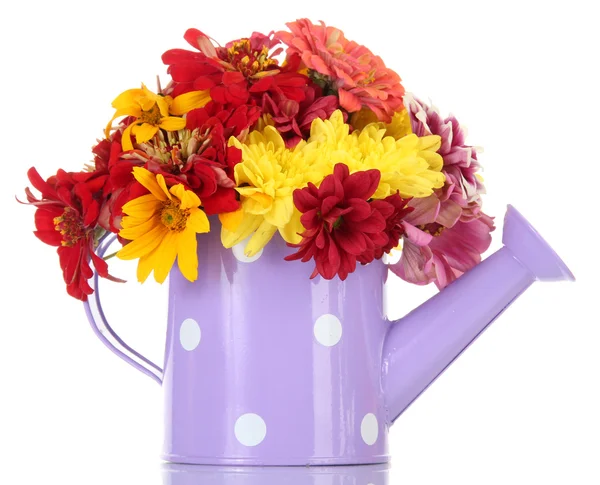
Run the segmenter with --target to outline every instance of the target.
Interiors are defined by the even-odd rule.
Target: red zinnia
[[[257,104],[265,93],[283,94],[287,98],[297,101],[304,99],[303,87],[308,83],[308,77],[296,72],[300,61],[298,56],[284,66],[280,66],[274,58],[281,50],[270,51],[280,42],[274,40],[272,35],[268,36],[254,32],[251,37],[237,40],[229,43],[224,47],[215,47],[208,36],[196,29],[188,29],[184,36],[185,40],[199,52],[188,51],[183,49],[170,49],[162,55],[163,62],[169,66],[168,71],[173,81],[164,92],[174,97],[192,91],[210,90],[210,98],[223,105],[235,107],[245,104]]]
[[[29,203],[36,206],[35,220],[36,230],[34,234],[43,242],[49,245],[58,247],[57,251],[68,294],[84,302],[93,291],[87,281],[94,275],[89,263],[90,258],[99,276],[118,281],[122,281],[109,276],[107,263],[94,253],[95,242],[95,231],[103,202],[102,191],[108,175],[95,172],[68,173],[61,170],[45,182],[34,167],[28,171],[28,177],[31,183],[41,194],[41,199],[36,198],[28,187],[25,194]]]
[[[288,261],[301,259],[304,263],[314,258],[316,266],[311,278],[319,274],[326,279],[332,279],[337,273],[342,281],[355,270],[357,260],[362,259],[367,263],[371,254],[388,243],[388,237],[386,233],[386,219],[382,213],[367,202],[378,187],[381,174],[375,169],[349,174],[349,168],[344,164],[337,164],[334,168],[334,173],[325,177],[319,188],[310,182],[306,188],[295,190],[293,195],[295,205],[302,214],[301,221],[306,230],[302,235],[303,239],[298,245],[289,245],[299,248],[298,252],[286,257]]]

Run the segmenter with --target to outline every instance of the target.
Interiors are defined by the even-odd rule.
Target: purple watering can
[[[388,430],[394,421],[513,301],[536,280],[574,280],[570,270],[514,207],[509,206],[504,222],[503,247],[399,321],[387,321],[383,309],[383,290],[388,268],[380,260],[359,268],[345,280],[309,279],[313,265],[284,261],[284,256],[293,252],[278,235],[255,257],[245,258],[242,247],[224,249],[217,229],[198,237],[199,278],[193,284],[184,279],[175,265],[170,276],[166,351],[163,370],[126,345],[111,329],[100,306],[96,275],[96,297],[86,304],[86,310],[96,334],[119,356],[164,386],[165,401],[164,460],[188,464],[234,465],[342,465],[387,463],[388,459]],[[97,251],[101,256],[111,243],[107,240]]]
[[[168,485],[389,485],[389,466],[385,464],[363,466],[309,467],[225,467],[176,464],[169,463],[162,465],[163,484]]]

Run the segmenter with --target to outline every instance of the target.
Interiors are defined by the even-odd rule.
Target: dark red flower
[[[101,207],[98,223],[103,229],[115,233],[119,233],[123,205],[130,200],[146,193],[146,189],[134,179],[132,172],[134,166],[142,166],[145,162],[130,152],[123,152],[121,144],[121,130],[116,130],[111,134],[110,138],[99,141],[97,145],[92,148],[94,155],[95,168],[94,172],[108,175],[103,191],[104,202]]]
[[[146,154],[147,161],[146,168],[155,173],[161,173],[169,186],[181,183],[188,189],[194,191],[200,199],[204,210],[208,215],[236,211],[239,207],[239,200],[235,188],[234,166],[241,161],[241,150],[228,144],[229,138],[247,132],[260,116],[260,109],[255,106],[242,105],[235,108],[226,109],[221,105],[211,101],[205,107],[190,111],[187,116],[187,126],[185,131],[171,137],[165,153],[161,157],[157,157],[155,148]],[[141,151],[146,148],[142,144]]]
[[[322,88],[312,82],[304,87],[305,98],[299,102],[278,94],[264,94],[262,108],[264,113],[270,114],[275,126],[285,140],[287,148],[294,148],[298,142],[309,137],[312,121],[317,118],[328,119],[335,110],[339,108],[339,101],[336,95],[323,96]]]
[[[357,260],[364,264],[382,258],[384,254],[388,253],[399,245],[399,241],[405,231],[404,226],[402,223],[407,214],[411,213],[414,208],[406,206],[411,199],[404,199],[398,194],[393,194],[382,200],[372,200],[370,203],[372,209],[380,213],[386,221],[386,227],[384,231],[387,237],[387,241],[384,245],[375,247],[371,253],[360,256]]]
[[[164,92],[174,97],[191,91],[210,90],[211,99],[228,107],[259,103],[264,93],[280,93],[293,100],[300,101],[304,98],[303,87],[309,82],[308,77],[296,72],[300,61],[299,57],[281,67],[274,56],[280,53],[281,49],[271,50],[280,42],[273,40],[273,34],[267,36],[254,32],[250,38],[245,38],[230,42],[224,47],[215,47],[209,37],[196,29],[188,29],[183,37],[197,52],[180,49],[171,49],[163,54],[162,60],[168,66],[168,73],[172,76],[172,81]]]
[[[84,302],[93,291],[87,282],[93,274],[90,264],[90,260],[100,276],[117,281],[121,281],[109,275],[107,263],[94,253],[96,241],[96,229],[101,207],[104,201],[101,193],[109,175],[98,172],[90,172],[70,173],[60,170],[45,182],[34,167],[28,170],[28,177],[31,183],[41,194],[40,198],[35,197],[29,188],[25,188],[28,202],[36,207],[35,218],[36,231],[33,233],[43,242],[52,246],[58,247],[57,252],[68,294]]]
[[[301,259],[304,263],[314,258],[316,266],[311,278],[319,274],[326,279],[332,279],[337,273],[342,281],[354,271],[359,258],[366,262],[377,249],[385,246],[388,242],[386,231],[386,218],[377,208],[373,208],[368,201],[378,187],[381,174],[376,169],[359,172],[350,175],[348,167],[344,164],[337,164],[334,168],[334,173],[326,177],[319,188],[310,182],[306,188],[294,190],[294,204],[302,214],[301,221],[306,230],[301,235],[303,239],[299,244],[289,246],[300,248],[297,252],[286,257],[288,261]]]

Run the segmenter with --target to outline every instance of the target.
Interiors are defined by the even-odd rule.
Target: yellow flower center
[[[269,59],[269,49],[265,46],[259,51],[252,51],[249,39],[243,39],[239,41],[233,42],[232,46],[227,49],[228,62],[234,66],[239,71],[243,73],[245,77],[250,77],[259,72],[264,71],[278,63],[274,59]]]
[[[61,244],[64,246],[70,247],[76,244],[82,238],[86,237],[86,231],[81,222],[81,218],[77,212],[71,207],[66,207],[62,215],[54,218],[53,221],[56,231],[59,231],[62,236]]]
[[[160,219],[163,225],[167,227],[170,231],[181,232],[185,229],[189,215],[189,210],[182,210],[177,204],[169,200],[163,203],[163,206],[160,212]]]
[[[417,226],[418,228],[427,233],[435,237],[439,237],[446,228],[440,224],[436,223],[431,223],[429,224],[421,225]]]
[[[142,111],[141,117],[139,118],[138,122],[147,123],[156,126],[160,124],[162,117],[160,110],[157,104],[154,105],[150,110],[146,111]]]

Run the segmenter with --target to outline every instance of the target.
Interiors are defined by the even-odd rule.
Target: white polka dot
[[[239,261],[245,263],[251,263],[259,259],[263,253],[262,249],[257,252],[254,256],[250,257],[246,256],[244,252],[247,244],[250,238],[248,238],[243,241],[232,247],[232,250],[235,258]]]
[[[249,447],[257,446],[265,439],[267,431],[266,423],[259,415],[251,413],[247,413],[238,418],[235,424],[235,435],[238,441],[243,445]]]
[[[201,330],[198,324],[193,318],[188,318],[183,321],[180,327],[179,335],[180,339],[180,343],[185,350],[190,351],[194,350],[199,344],[201,339]]]
[[[314,334],[317,341],[321,344],[328,347],[336,345],[340,340],[342,336],[342,326],[340,320],[335,315],[329,314],[324,314],[317,319],[314,326]]]
[[[363,440],[366,444],[370,446],[376,443],[379,433],[379,426],[378,421],[375,415],[369,412],[363,419],[361,425],[361,435]]]

